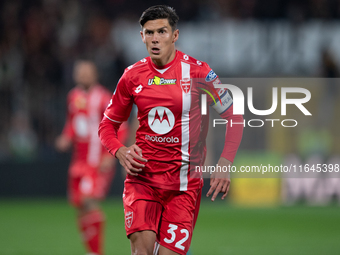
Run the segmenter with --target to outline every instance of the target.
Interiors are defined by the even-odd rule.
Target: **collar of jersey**
[[[175,62],[177,58],[178,52],[176,49],[176,54],[174,59],[169,63],[163,66],[159,66],[153,63],[150,57],[150,63],[153,68],[159,72],[163,74],[166,71],[171,68],[171,67]]]

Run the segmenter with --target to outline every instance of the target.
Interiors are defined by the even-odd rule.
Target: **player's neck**
[[[171,66],[174,61],[175,60],[177,51],[174,48],[174,50],[167,58],[155,60],[151,58],[153,66],[157,69],[163,69],[168,67]]]

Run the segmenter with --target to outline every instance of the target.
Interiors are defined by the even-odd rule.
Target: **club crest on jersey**
[[[210,82],[216,79],[217,77],[216,73],[212,70],[207,74],[207,75],[205,79],[206,82]]]
[[[156,76],[154,76],[154,78],[148,80],[148,85],[172,85],[176,84],[176,79],[167,79]]]
[[[181,87],[184,93],[187,94],[190,92],[191,88],[192,80],[189,78],[184,79],[180,80]]]
[[[85,97],[81,95],[80,95],[78,96],[77,96],[74,102],[75,107],[79,109],[85,109],[86,107],[86,105],[87,101]]]
[[[130,228],[132,224],[133,220],[133,212],[131,211],[129,211],[125,213],[125,223],[128,228]]]

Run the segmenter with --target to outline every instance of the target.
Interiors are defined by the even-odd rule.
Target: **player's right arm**
[[[104,147],[113,155],[117,158],[128,174],[133,175],[138,175],[144,165],[135,161],[135,159],[144,162],[148,161],[142,157],[142,150],[135,144],[129,147],[124,146],[118,139],[117,133],[121,124],[128,119],[132,108],[133,102],[133,98],[131,90],[129,86],[125,72],[119,81],[117,87],[107,108],[105,111],[104,116],[99,126],[99,136]]]
[[[74,136],[74,131],[72,127],[72,124],[71,115],[69,111],[69,107],[71,99],[69,93],[67,100],[67,115],[65,124],[61,135],[58,136],[55,141],[55,146],[57,150],[61,152],[65,152],[69,150],[71,148],[72,144],[72,140]]]

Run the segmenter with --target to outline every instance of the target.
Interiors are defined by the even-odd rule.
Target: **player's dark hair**
[[[139,21],[140,25],[143,27],[146,22],[150,20],[165,19],[167,19],[171,27],[173,32],[176,30],[177,24],[177,23],[179,19],[178,15],[176,13],[174,8],[164,5],[156,5],[151,7],[150,7],[142,13],[142,14]]]

